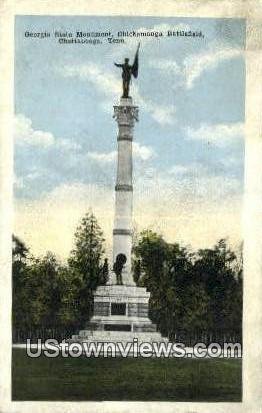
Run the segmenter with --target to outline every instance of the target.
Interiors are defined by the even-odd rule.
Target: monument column
[[[132,228],[133,185],[132,176],[132,150],[133,132],[135,121],[138,121],[138,106],[133,106],[132,97],[120,98],[120,104],[114,107],[114,117],[118,124],[118,151],[117,174],[115,190],[115,213],[113,235],[113,263],[118,255],[123,253],[126,257],[126,263],[122,272],[123,285],[135,285],[131,271]]]
[[[85,329],[80,331],[78,335],[72,336],[72,340],[84,343],[118,342],[129,343],[136,338],[139,343],[150,342],[168,342],[168,338],[162,338],[161,334],[156,331],[156,325],[152,323],[148,316],[148,306],[150,294],[145,287],[136,286],[131,271],[132,229],[133,188],[132,183],[132,146],[135,121],[138,121],[138,107],[133,105],[132,99],[129,95],[129,86],[131,79],[131,75],[136,79],[138,72],[138,46],[133,65],[128,64],[129,59],[125,57],[125,64],[114,64],[122,69],[123,94],[118,105],[114,106],[114,117],[118,124],[118,148],[117,173],[115,189],[115,211],[113,235],[113,260],[107,284],[98,286],[94,292],[94,312],[92,318],[87,324]],[[133,349],[135,355],[137,350]]]

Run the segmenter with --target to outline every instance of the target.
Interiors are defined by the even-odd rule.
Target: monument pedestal
[[[80,331],[78,335],[73,335],[72,340],[80,342],[86,341],[91,342],[131,342],[135,337],[139,343],[146,342],[156,342],[167,341],[167,339],[163,338],[160,333],[156,331],[156,325],[152,323],[148,316],[148,304],[150,293],[146,291],[146,288],[124,285],[106,285],[104,286],[99,286],[94,293],[94,313],[92,318],[87,324],[86,329]]]

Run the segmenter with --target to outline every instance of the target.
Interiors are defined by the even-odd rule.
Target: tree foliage
[[[190,332],[195,331],[215,331],[220,330],[241,332],[242,318],[242,269],[237,260],[236,254],[230,249],[224,239],[220,240],[212,249],[201,249],[195,253],[191,253],[189,249],[180,247],[177,243],[169,244],[158,234],[151,231],[142,232],[134,249],[135,259],[140,261],[142,275],[140,277],[139,284],[145,287],[151,292],[150,307],[151,318],[156,322],[161,332],[170,337],[174,337],[176,331]]]
[[[82,219],[75,233],[75,247],[72,251],[68,261],[69,270],[72,271],[79,280],[79,288],[77,298],[77,302],[79,306],[79,316],[82,322],[87,321],[91,314],[93,305],[93,292],[97,286],[105,283],[108,269],[107,266],[107,261],[103,262],[104,250],[104,240],[102,231],[93,213],[88,212]]]
[[[137,236],[133,251],[133,273],[137,285],[145,287],[150,291],[149,315],[163,335],[175,340],[177,333],[228,331],[241,333],[242,319],[242,257],[235,254],[224,239],[218,241],[213,248],[201,249],[195,252],[176,243],[167,243],[162,236],[150,230],[146,230]],[[97,286],[106,283],[108,275],[108,261],[104,257],[104,240],[102,231],[94,215],[89,212],[84,216],[76,230],[74,240],[74,246],[66,263],[61,263],[50,251],[43,257],[33,257],[23,242],[17,237],[13,236],[13,326],[15,330],[30,331],[45,328],[57,328],[74,331],[84,327],[92,313],[93,293]]]
[[[98,285],[106,282],[108,271],[108,264],[106,259],[103,263],[103,245],[104,239],[100,228],[93,214],[88,212],[83,218],[75,234],[75,245],[66,264],[61,264],[50,251],[44,257],[36,258],[32,256],[28,259],[28,250],[22,241],[18,237],[13,237],[13,328],[31,332],[32,329],[62,327],[66,329],[71,327],[78,328],[88,321],[92,310],[92,292]]]

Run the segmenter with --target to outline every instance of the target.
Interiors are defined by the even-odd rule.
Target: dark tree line
[[[242,323],[242,266],[241,257],[237,257],[235,253],[228,247],[226,241],[222,238],[212,249],[201,249],[195,253],[191,253],[187,248],[181,247],[177,243],[169,244],[159,235],[151,231],[145,231],[140,234],[138,242],[134,249],[136,260],[134,268],[138,284],[146,287],[151,292],[150,303],[150,316],[157,324],[162,333],[170,338],[183,337],[183,333],[187,337],[191,335],[199,338],[207,336],[207,340],[224,337],[241,339]]]
[[[69,336],[81,328],[91,316],[93,303],[92,292],[97,286],[106,283],[108,268],[107,261],[104,257],[103,235],[95,217],[92,213],[88,213],[82,220],[75,234],[75,245],[66,263],[62,265],[50,251],[42,258],[32,256],[27,248],[17,237],[13,236],[13,303],[12,307],[13,325],[13,337],[15,341],[24,340],[28,337],[58,337]]]
[[[228,246],[225,240],[220,240],[212,249],[202,249],[194,253],[176,243],[172,244],[166,242],[160,235],[150,231],[143,231],[139,236],[133,248],[133,268],[135,280],[139,286],[144,286],[151,292],[150,303],[150,317],[157,325],[162,334],[172,339],[181,339],[191,336],[195,339],[205,338],[211,340],[215,336],[240,339],[242,328],[242,262]],[[93,292],[98,285],[105,284],[108,276],[108,263],[104,256],[104,240],[102,231],[93,213],[88,213],[83,218],[75,234],[74,248],[65,264],[60,263],[50,251],[42,258],[32,256],[29,250],[19,238],[13,236],[13,341],[24,341],[27,337],[42,338],[54,337],[61,339],[75,333],[84,326],[93,313]]]

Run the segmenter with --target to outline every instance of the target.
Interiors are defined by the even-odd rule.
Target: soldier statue
[[[122,271],[125,264],[127,260],[126,256],[123,254],[121,253],[117,255],[116,260],[113,266],[113,270],[116,275],[116,277],[117,285],[121,285],[123,284],[122,277]]]
[[[129,63],[129,59],[125,57],[125,60],[123,64],[114,63],[115,65],[116,66],[122,68],[123,91],[122,99],[123,98],[129,98],[129,90],[132,74],[136,79],[138,75],[138,55],[140,44],[139,42],[134,61],[132,66]]]

